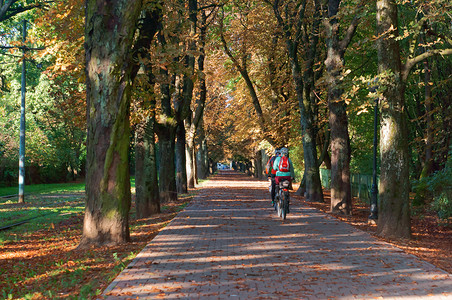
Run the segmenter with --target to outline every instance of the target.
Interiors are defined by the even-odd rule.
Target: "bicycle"
[[[286,180],[285,180],[281,182],[280,181],[278,188],[275,204],[275,209],[277,212],[278,216],[284,218],[282,219],[286,219],[286,217],[289,212],[289,205],[290,195],[289,191],[290,181]]]

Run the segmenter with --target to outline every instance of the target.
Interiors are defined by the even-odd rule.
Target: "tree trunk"
[[[120,0],[112,2],[108,5],[103,1],[97,0],[86,0],[86,26],[85,30],[87,110],[87,165],[86,188],[86,205],[82,238],[79,246],[83,247],[93,244],[98,245],[123,243],[130,240],[128,221],[131,199],[129,165],[129,138],[130,132],[129,123],[131,56],[131,51],[136,25],[141,9],[141,1],[135,0]]]
[[[186,152],[186,132],[182,122],[178,124],[176,131],[177,140],[176,143],[176,181],[177,193],[182,194],[186,194],[188,190],[187,187],[187,178],[186,159],[187,161]]]
[[[350,141],[348,131],[348,123],[346,111],[346,106],[343,100],[338,99],[336,96],[340,97],[335,91],[336,87],[331,87],[329,98],[329,122],[331,130],[331,212],[340,212],[348,215],[351,214],[352,205],[351,200],[350,166]]]
[[[205,135],[203,122],[202,118],[198,127],[196,138],[197,144],[198,149],[196,159],[197,157],[197,162],[198,178],[202,179],[206,179],[209,173],[208,163],[207,152],[207,142],[205,138]]]
[[[314,119],[310,97],[313,77],[313,72],[308,72],[312,74],[305,74],[309,71],[305,71],[303,88],[301,97],[299,97],[299,106],[301,114],[302,137],[304,154],[306,185],[306,200],[316,202],[324,202],[318,162],[316,140],[317,130],[313,119]]]
[[[346,110],[347,106],[345,102],[342,98],[343,92],[341,85],[343,80],[341,80],[344,64],[344,57],[345,49],[341,49],[339,42],[339,23],[337,16],[341,0],[329,0],[328,11],[328,19],[326,20],[327,36],[326,42],[327,50],[327,57],[325,61],[325,65],[327,72],[329,115],[329,124],[331,132],[331,204],[330,208],[332,212],[337,213],[351,214],[352,205],[351,196],[350,169],[350,157],[351,153],[350,144],[350,140],[348,132],[348,119]]]
[[[177,200],[177,188],[175,174],[176,170],[175,163],[175,126],[167,125],[166,127],[159,129],[159,163],[160,161],[159,170],[159,185],[160,199],[162,203],[170,201]]]
[[[431,92],[430,79],[431,72],[429,66],[428,59],[424,63],[424,77],[425,99],[425,109],[426,121],[425,128],[426,132],[425,153],[424,162],[422,170],[419,177],[420,183],[416,187],[416,193],[415,197],[413,201],[413,206],[421,206],[425,204],[428,191],[426,183],[421,181],[423,178],[427,178],[431,173],[433,162],[433,145],[434,141],[433,128],[433,112],[432,110],[433,104]]]
[[[196,179],[195,178],[194,145],[195,136],[194,136],[196,131],[195,128],[195,123],[194,125],[190,117],[188,117],[185,122],[186,132],[186,148],[185,148],[187,160],[186,161],[187,176],[188,186],[190,188],[195,188],[195,183]]]
[[[157,170],[155,145],[154,130],[154,121],[153,117],[149,117],[142,123],[137,126],[135,144],[135,166],[136,210],[137,218],[144,218],[160,212],[160,203],[158,187]]]
[[[260,149],[259,151],[255,152],[255,155],[253,159],[254,171],[254,177],[259,179],[263,179],[263,175],[262,160],[262,154]]]
[[[149,96],[145,97],[141,105],[141,109],[149,112],[149,115],[137,125],[135,141],[135,162],[136,214],[138,218],[144,218],[160,212],[160,202],[158,184],[155,132],[156,121],[155,114],[156,105],[155,90],[155,77],[152,71],[152,65],[148,64],[144,68],[148,77],[149,92]],[[132,70],[132,78],[135,78],[139,70],[142,66],[139,62],[141,58],[151,59],[149,49],[156,33],[161,25],[161,8],[157,7],[153,7],[153,9],[145,11],[145,17],[141,20],[140,33],[134,45],[134,52],[133,57],[135,64]]]
[[[299,108],[301,116],[300,120],[302,133],[301,132],[304,153],[306,188],[306,201],[323,202],[323,197],[321,184],[318,170],[317,157],[313,133],[312,117],[309,113],[308,107],[310,107],[310,100],[305,101],[304,95],[306,91],[304,87],[301,71],[296,51],[293,44],[290,40],[286,40],[289,56],[292,73],[295,86],[297,98],[299,103]]]
[[[204,128],[198,129],[203,126],[203,118],[207,92],[205,76],[204,73],[199,79],[199,96],[196,101],[196,107],[194,112],[192,112],[192,120],[188,119],[186,123],[187,127],[187,153],[190,153],[191,157],[190,165],[193,170],[190,175],[188,180],[189,182],[189,187],[195,188],[195,183],[198,183],[198,177],[206,178],[207,176],[205,164],[199,165],[196,153],[196,142],[200,138],[196,139],[197,134],[202,134],[201,141],[205,140],[204,132]],[[200,54],[198,58],[198,68],[199,72],[204,72],[205,52],[205,43],[207,31],[207,17],[204,9],[201,13],[200,35],[199,42],[199,50]],[[200,152],[202,158],[200,162],[205,162],[205,158],[206,152],[201,143],[198,151]]]
[[[191,178],[194,172],[191,161],[191,157],[186,156],[186,130],[185,123],[191,112],[190,108],[193,96],[193,91],[194,85],[193,78],[195,62],[195,58],[192,52],[196,51],[196,41],[195,41],[197,17],[197,0],[188,0],[190,30],[189,34],[191,39],[188,43],[188,47],[189,53],[184,57],[185,65],[187,69],[187,73],[183,75],[183,81],[182,96],[175,106],[176,118],[178,123],[177,136],[178,134],[177,145],[177,188],[179,193],[187,193],[188,180],[191,180],[187,176],[188,174]],[[190,170],[186,170],[188,166]],[[188,161],[191,164],[187,164]]]
[[[312,25],[310,36],[310,41],[302,40],[305,47],[305,53],[307,53],[306,62],[303,73],[298,57],[298,45],[302,42],[298,39],[304,34],[299,32],[294,36],[290,30],[289,24],[291,20],[284,20],[279,10],[280,8],[277,0],[273,5],[273,9],[279,25],[283,31],[293,80],[295,85],[295,89],[299,106],[300,116],[301,132],[304,154],[306,186],[306,201],[323,202],[323,195],[317,159],[316,140],[316,130],[314,122],[314,113],[312,109],[311,96],[314,79],[313,67],[316,54],[316,50],[318,42],[318,30],[320,22],[319,12],[320,8],[319,2],[314,0],[315,4],[314,21]],[[298,20],[292,20],[298,24],[294,27],[296,31],[302,30],[304,18],[305,2],[298,13]]]
[[[175,163],[175,139],[177,123],[173,115],[171,104],[171,98],[169,84],[165,83],[160,86],[162,96],[161,99],[162,114],[160,123],[156,124],[156,132],[158,136],[159,144],[159,190],[161,203],[173,200],[177,200],[177,194],[175,174],[176,170]],[[161,69],[160,72],[165,78],[169,79],[169,75],[167,70]],[[159,39],[163,45],[165,42],[163,36],[159,34]]]
[[[424,63],[425,79],[424,77],[425,93],[425,98],[426,120],[426,129],[427,133],[426,133],[425,158],[425,172],[427,177],[432,173],[433,165],[433,155],[434,135],[433,128],[434,130],[433,119],[433,106],[432,89],[430,84],[431,78],[431,71],[429,66],[429,62],[427,59]]]
[[[398,36],[397,4],[390,0],[377,0],[377,36],[381,37],[377,40],[378,60],[378,67],[380,75],[380,84],[384,86],[380,100],[381,113],[380,142],[381,170],[379,192],[380,203],[377,232],[380,236],[398,238],[411,238],[409,191],[410,187],[409,178],[408,134],[405,111],[404,86],[401,74],[401,62],[399,45],[397,40]]]

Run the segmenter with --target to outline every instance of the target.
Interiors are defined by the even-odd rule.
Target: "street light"
[[[21,86],[21,99],[20,122],[19,152],[19,175],[18,184],[19,182],[18,201],[20,203],[24,203],[25,170],[25,133],[26,129],[25,110],[26,86],[26,51],[39,50],[43,50],[45,47],[34,48],[25,46],[27,34],[27,21],[23,19],[23,29],[22,34],[23,42],[23,46],[19,47],[22,51],[22,63]],[[37,66],[40,70],[42,68],[42,64],[38,62]]]
[[[374,113],[374,128],[373,151],[373,180],[371,190],[370,217],[369,215],[368,222],[376,225],[378,218],[378,199],[377,176],[377,140],[378,118],[378,111],[379,97],[377,96],[375,100]],[[376,93],[377,89],[377,86],[373,86],[369,89],[371,93]],[[375,80],[378,81],[378,79]]]
[[[23,20],[23,44],[24,42],[23,51],[22,67],[21,88],[21,99],[20,130],[19,153],[19,182],[18,203],[24,203],[24,196],[25,174],[25,105],[26,83],[26,57],[25,59],[26,51],[25,45],[26,39],[26,20]]]

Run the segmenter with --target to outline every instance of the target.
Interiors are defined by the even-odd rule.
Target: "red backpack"
[[[278,170],[281,172],[288,172],[290,171],[290,167],[289,158],[286,156],[281,156],[281,158],[278,166]]]
[[[267,163],[265,172],[266,172],[267,175],[269,175],[272,170],[272,168],[274,161],[276,157],[274,156],[272,156]]]

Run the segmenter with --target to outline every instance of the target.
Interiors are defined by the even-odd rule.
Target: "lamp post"
[[[377,137],[378,131],[377,133],[378,125],[378,108],[379,100],[378,96],[375,100],[374,113],[374,128],[373,151],[373,180],[371,190],[371,197],[370,210],[369,223],[376,224],[378,217],[378,199],[377,176]],[[377,88],[372,86],[371,91],[373,93],[375,93]]]
[[[25,44],[26,38],[26,19],[23,22],[23,44],[24,42],[23,51],[22,65],[21,86],[21,100],[20,129],[19,152],[19,184],[18,203],[24,203],[24,196],[25,174],[25,105],[26,83],[26,58],[25,60],[26,50]]]

